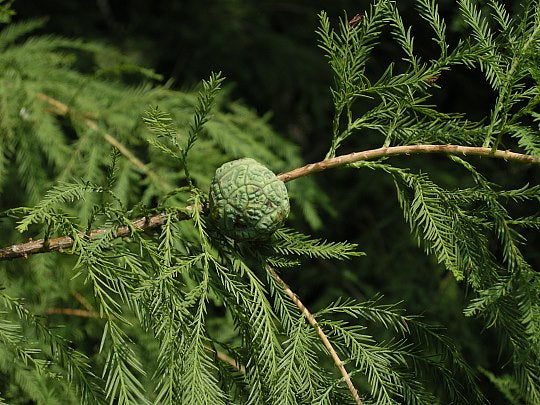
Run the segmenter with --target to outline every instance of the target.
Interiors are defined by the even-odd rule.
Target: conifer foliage
[[[539,229],[540,185],[522,183],[507,189],[491,182],[468,154],[490,155],[512,148],[508,164],[540,163],[540,1],[527,0],[513,16],[498,0],[488,0],[483,10],[472,0],[458,0],[458,10],[471,35],[452,44],[435,0],[417,0],[416,5],[421,20],[431,28],[437,56],[428,61],[415,50],[414,30],[403,22],[395,1],[375,0],[363,14],[334,23],[321,11],[318,39],[335,79],[331,91],[335,112],[327,155],[320,164],[299,169],[297,177],[346,163],[349,170],[372,169],[392,178],[405,219],[419,244],[474,294],[463,315],[478,318],[504,338],[499,345],[510,357],[505,374],[467,363],[456,342],[446,336],[444,330],[383,301],[379,295],[363,302],[344,297],[312,314],[284,280],[308,260],[345,260],[364,255],[356,244],[315,238],[285,226],[264,241],[236,241],[222,234],[208,216],[208,189],[214,170],[227,160],[252,156],[278,173],[302,166],[298,148],[274,133],[266,121],[244,106],[228,99],[224,76],[214,72],[195,91],[174,91],[170,83],[160,85],[161,77],[103,44],[31,34],[45,23],[42,19],[6,25],[0,33],[0,240],[5,249],[0,249],[0,403],[221,404],[476,404],[486,402],[477,376],[487,377],[511,403],[540,404],[540,278],[523,251],[522,229]],[[459,114],[443,113],[427,102],[437,88],[437,78],[459,65],[481,71],[497,97],[490,116],[476,123]],[[391,147],[439,145],[451,163],[469,175],[470,187],[451,190],[431,179],[430,174],[391,164]],[[310,175],[304,182],[287,181],[294,216],[302,218],[314,229],[323,225],[317,211],[326,207],[324,195]],[[379,78],[369,77],[365,65],[385,34],[403,50],[403,60],[389,64]],[[343,160],[338,156],[349,137],[379,136],[380,151]],[[517,205],[533,210],[516,218],[509,207]],[[459,157],[449,144],[470,147]],[[0,15],[8,16],[9,7],[0,4]]]

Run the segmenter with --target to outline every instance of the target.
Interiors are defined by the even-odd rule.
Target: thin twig
[[[75,299],[89,311],[91,312],[95,312],[95,311],[91,305],[86,299],[83,295],[78,292],[73,292],[72,294]]]
[[[37,93],[36,97],[46,102],[54,108],[52,112],[58,115],[64,116],[68,115],[77,119],[84,123],[87,127],[101,135],[105,140],[114,147],[132,163],[136,167],[142,172],[151,178],[165,188],[170,188],[170,185],[165,182],[164,180],[151,170],[126,147],[112,135],[101,131],[96,123],[83,115],[75,112],[66,105],[58,100],[46,95],[42,93]]]
[[[347,154],[307,165],[279,175],[278,176],[282,181],[286,182],[321,171],[342,166],[361,161],[373,160],[389,156],[420,154],[442,154],[472,156],[481,156],[501,159],[523,163],[536,164],[540,164],[540,158],[534,156],[512,152],[508,150],[497,150],[492,152],[491,148],[454,145],[446,144],[448,145],[413,145],[386,147]]]
[[[46,311],[46,315],[64,315],[81,317],[94,318],[99,318],[99,314],[97,312],[84,309],[68,308],[51,308]]]
[[[63,251],[73,246],[74,240],[69,236],[61,236],[63,237],[53,238],[46,241],[43,239],[30,241],[25,243],[14,245],[0,249],[0,261],[21,257],[25,258],[32,254],[55,251]],[[132,222],[131,227],[129,227],[126,225],[118,227],[116,231],[116,237],[125,237],[130,236],[132,227],[141,230],[148,230],[160,227],[166,221],[166,215],[162,213],[153,216],[140,218]],[[109,231],[107,228],[93,230],[89,233],[79,232],[80,237],[86,237],[92,239]],[[189,218],[189,214],[179,213],[177,215],[178,220],[184,220]]]
[[[344,155],[304,166],[278,175],[278,178],[285,182],[291,181],[304,176],[329,169],[348,165],[356,162],[376,159],[387,156],[391,156],[433,153],[472,156],[483,156],[487,157],[532,164],[540,164],[540,158],[529,155],[521,154],[509,151],[498,150],[493,153],[490,148],[462,146],[458,145],[411,145],[403,146],[386,147]],[[50,239],[47,244],[43,239],[15,245],[0,249],[0,261],[21,257],[26,257],[31,254],[53,251],[60,251],[73,246],[73,239],[67,235],[59,238]],[[135,219],[133,223],[134,227],[143,230],[156,228],[162,225],[165,218],[163,214],[158,214],[152,217]],[[129,236],[130,232],[127,226],[117,228],[117,237]],[[109,230],[107,229],[98,229],[90,232],[90,239]],[[187,220],[189,215],[179,216],[177,220]]]
[[[79,309],[71,308],[51,308],[46,311],[46,315],[63,315],[80,317],[89,318],[102,319],[97,312],[90,310]],[[243,374],[245,373],[245,366],[236,361],[236,360],[224,352],[218,351],[212,348],[205,346],[205,349],[215,355],[217,359],[229,365],[238,371]]]
[[[308,322],[314,329],[329,353],[335,365],[338,369],[347,385],[348,388],[353,398],[358,405],[362,405],[362,402],[357,390],[354,385],[347,371],[344,366],[344,364],[330,342],[328,338],[319,325],[315,318],[300,300],[296,294],[291,289],[270,266],[267,266],[267,270],[270,274],[282,287],[285,293],[298,308],[300,311],[306,318]]]
[[[238,371],[243,374],[245,374],[245,366],[236,361],[236,360],[227,354],[223,352],[215,350],[206,346],[205,347],[206,350],[212,353],[216,356],[216,358],[223,362],[228,364]]]

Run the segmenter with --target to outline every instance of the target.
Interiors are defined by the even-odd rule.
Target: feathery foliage
[[[404,145],[417,143],[477,145],[482,144],[495,150],[503,144],[520,147],[527,153],[538,156],[534,144],[540,137],[539,127],[534,124],[540,100],[538,90],[540,43],[540,4],[536,1],[523,2],[520,15],[510,19],[503,5],[496,1],[489,1],[490,17],[483,14],[473,2],[466,0],[458,2],[464,22],[471,30],[471,38],[450,47],[445,39],[446,25],[439,15],[435,1],[418,1],[418,10],[422,18],[430,24],[441,53],[438,58],[425,62],[415,55],[411,28],[405,27],[393,2],[376,2],[361,26],[352,26],[343,20],[338,33],[330,29],[327,15],[321,13],[321,44],[335,73],[336,84],[333,92],[336,108],[332,145],[327,156],[332,157],[343,141],[354,133],[368,130],[380,134],[382,146]],[[426,173],[416,174],[383,162],[361,162],[352,166],[382,170],[393,177],[404,216],[426,251],[433,254],[459,280],[467,280],[477,294],[464,314],[485,317],[488,327],[499,326],[511,349],[516,382],[527,403],[539,402],[538,368],[540,351],[538,336],[540,322],[538,300],[538,275],[527,261],[520,248],[524,241],[516,226],[534,226],[536,216],[514,220],[507,207],[512,202],[540,202],[539,187],[526,185],[514,190],[505,190],[490,182],[469,162],[454,156],[452,161],[466,169],[476,185],[466,189],[446,189],[433,182]],[[490,117],[486,122],[472,122],[459,115],[441,113],[425,103],[432,95],[437,79],[454,65],[480,69],[498,96]],[[365,75],[365,58],[358,48],[360,41],[380,36],[382,28],[373,28],[373,19],[378,11],[383,17],[377,19],[386,22],[392,35],[403,50],[404,72],[395,74],[395,65],[391,63],[382,76],[373,83]],[[374,100],[373,107],[355,118],[353,104],[361,98]],[[495,236],[498,246],[496,250],[491,248]],[[356,34],[365,39],[354,41]],[[370,50],[370,45],[362,48],[362,52]],[[345,76],[342,71],[355,72]]]
[[[466,174],[469,186],[451,188],[427,173],[381,161],[351,163],[350,168],[379,170],[393,180],[404,217],[420,246],[473,294],[463,315],[478,318],[501,339],[501,350],[508,358],[505,373],[469,365],[459,346],[442,329],[383,301],[380,296],[364,300],[342,298],[311,314],[274,271],[285,272],[308,261],[350,260],[363,255],[357,244],[313,238],[291,228],[280,229],[267,241],[239,242],[222,235],[208,216],[207,191],[213,171],[223,162],[242,156],[254,157],[279,172],[302,165],[298,148],[276,135],[266,123],[245,106],[228,100],[220,74],[211,74],[195,92],[181,92],[157,83],[161,77],[105,45],[51,36],[30,36],[43,20],[8,25],[0,33],[0,176],[2,244],[12,244],[27,237],[44,237],[45,251],[54,238],[66,235],[73,241],[67,250],[2,264],[0,300],[0,365],[2,402],[17,398],[38,403],[181,404],[354,404],[350,383],[357,387],[363,404],[485,403],[486,399],[476,380],[481,371],[511,403],[540,403],[540,279],[523,248],[526,241],[521,231],[539,229],[540,186],[526,183],[508,189],[490,182],[475,160],[452,156],[448,162]],[[432,29],[436,56],[428,61],[415,49],[414,30],[403,21],[395,1],[375,0],[364,13],[333,28],[327,13],[321,12],[318,36],[334,76],[332,137],[326,157],[331,159],[354,136],[371,135],[384,147],[425,143],[512,148],[539,158],[540,2],[524,1],[518,14],[511,17],[501,2],[488,0],[488,13],[481,12],[474,1],[459,0],[459,14],[472,35],[452,44],[435,0],[417,0],[418,16]],[[427,102],[438,88],[437,79],[456,66],[481,70],[497,97],[489,118],[475,122],[458,113],[443,113]],[[314,229],[321,226],[322,193],[310,179],[290,185],[294,211]],[[402,61],[390,62],[379,77],[371,78],[366,67],[374,50],[386,35],[402,50]],[[158,216],[160,224],[147,232],[133,221]],[[64,327],[51,316],[55,313],[75,317],[72,325]],[[65,307],[75,301],[84,308]]]

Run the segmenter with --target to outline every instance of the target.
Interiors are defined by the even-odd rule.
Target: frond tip
[[[271,250],[280,255],[285,256],[303,256],[312,258],[333,259],[342,260],[362,256],[366,253],[357,251],[358,245],[346,242],[330,242],[319,239],[314,239],[309,236],[287,228],[283,228],[276,231],[273,236],[273,242],[271,245]]]

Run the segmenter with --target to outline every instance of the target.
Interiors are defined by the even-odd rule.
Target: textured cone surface
[[[288,215],[290,209],[288,195],[285,185],[273,172],[250,157],[227,162],[217,169],[210,188],[210,214],[218,227],[224,234],[236,240],[258,240],[267,238],[281,225]]]

